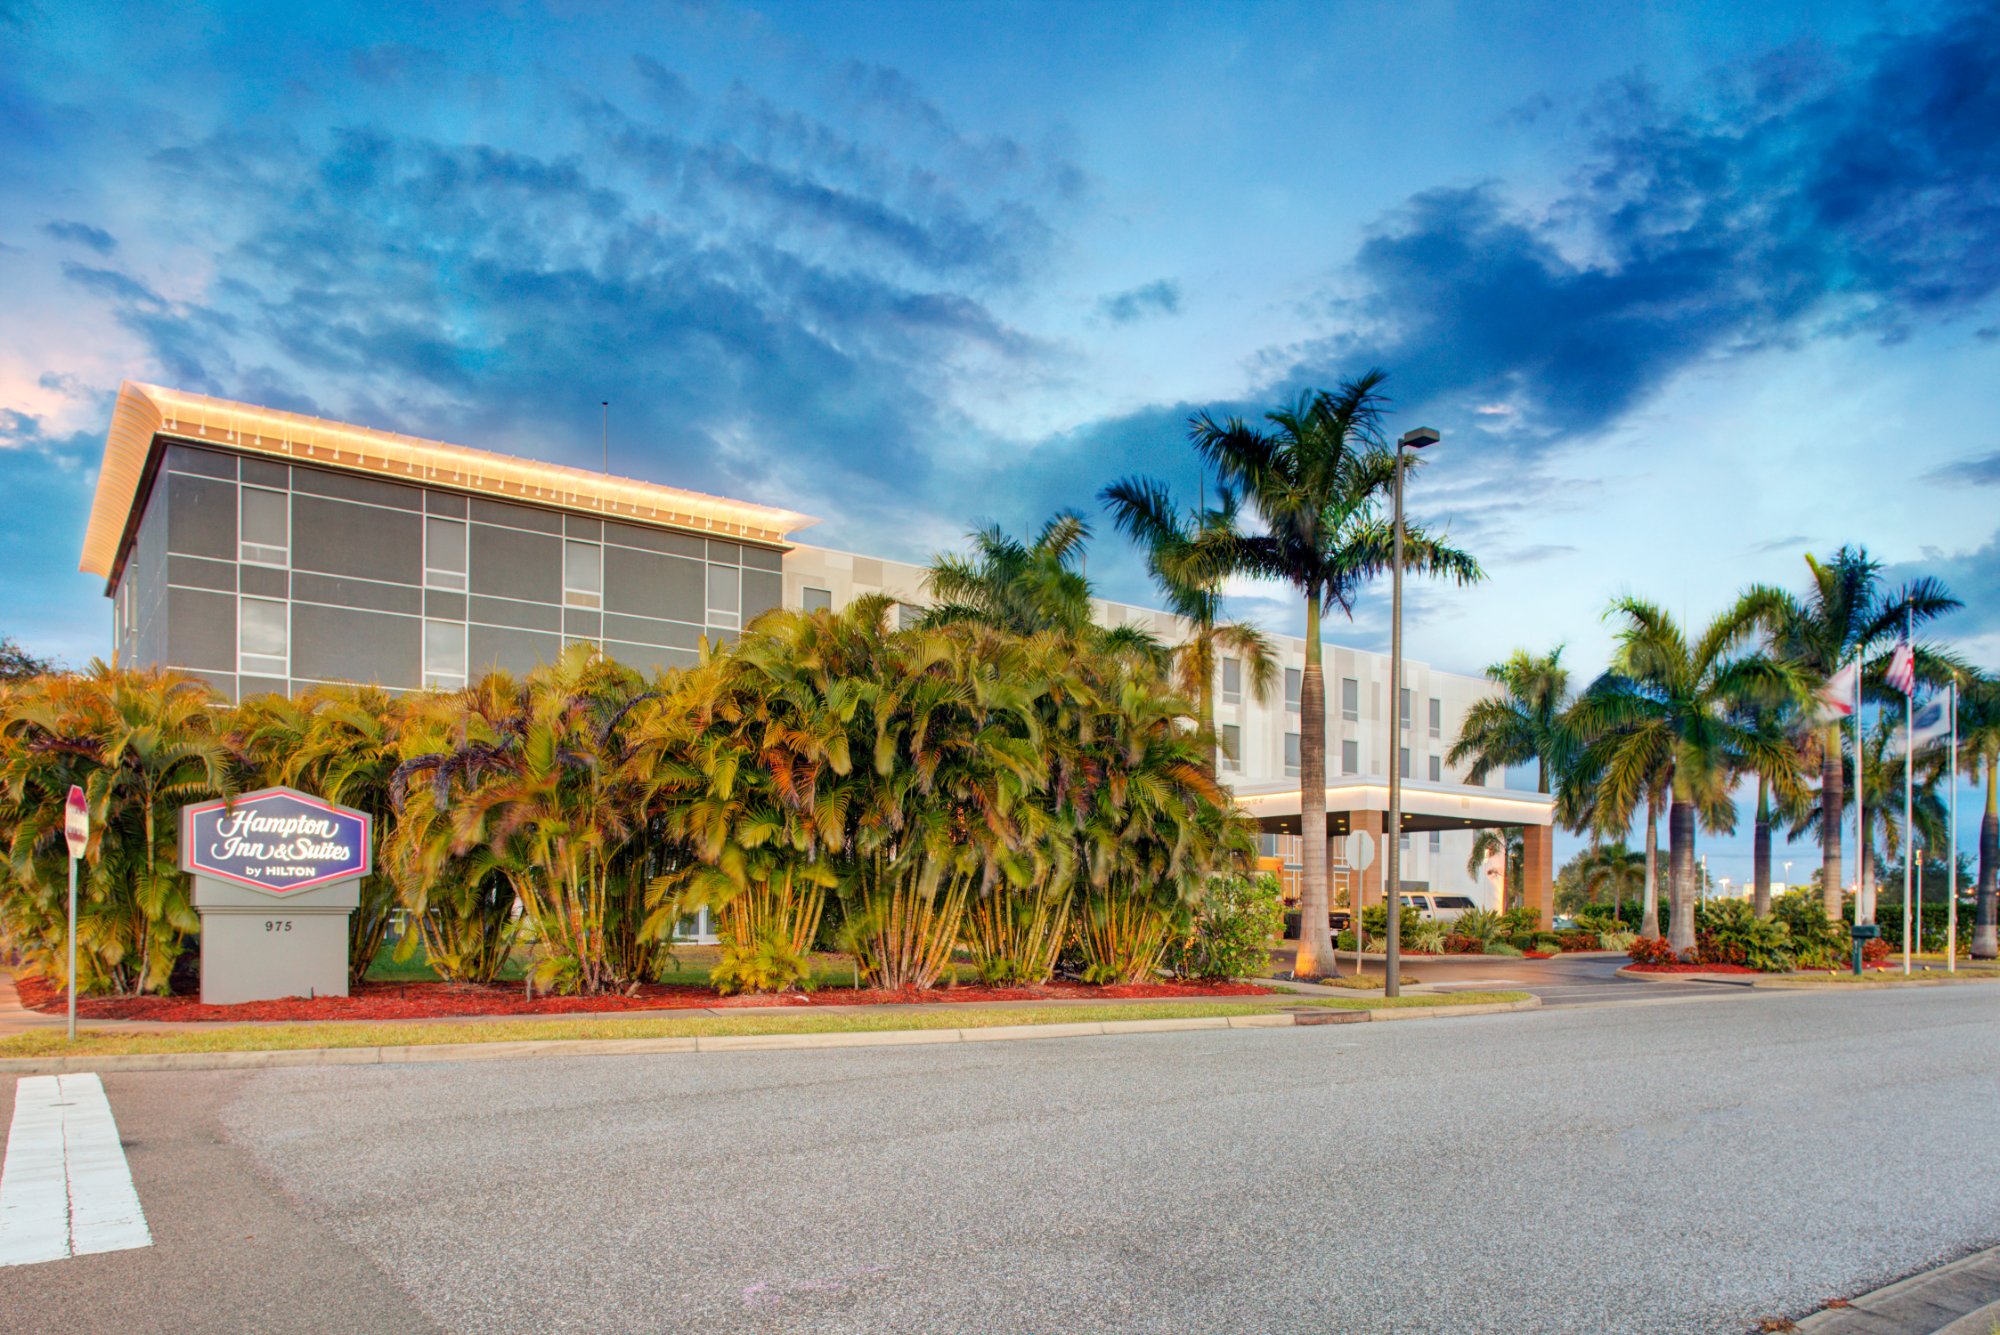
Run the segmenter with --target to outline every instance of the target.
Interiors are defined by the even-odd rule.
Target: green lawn
[[[84,1029],[73,1046],[53,1028],[0,1039],[0,1058],[279,1050],[560,1040],[614,1040],[715,1036],[870,1032],[1268,1014],[1302,1007],[1353,1010],[1417,1007],[1449,1007],[1523,1000],[1528,994],[1517,992],[1468,992],[1442,996],[1235,1002],[1213,1001],[1111,1003],[1060,1007],[1016,1007],[933,1011],[895,1007],[856,1012],[814,1012],[788,1008],[771,1013],[705,1017],[652,1016],[566,1020],[505,1020],[453,1023],[324,1023],[217,1027],[193,1031],[141,1032]]]

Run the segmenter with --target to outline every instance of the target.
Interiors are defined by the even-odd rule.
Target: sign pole
[[[1946,777],[1950,788],[1947,893],[1947,971],[1955,974],[1956,962],[1956,862],[1958,777],[1957,770],[1958,724],[1956,714],[1958,700],[1956,673],[1950,685],[1951,734],[1947,756]]]
[[[89,827],[87,802],[80,786],[72,785],[66,797],[64,831],[68,852],[67,939],[68,951],[67,1040],[74,1043],[76,1035],[77,964],[77,927],[78,923],[77,898],[79,863],[87,846]]]
[[[1853,923],[1857,925],[1875,920],[1874,894],[1877,889],[1873,882],[1867,821],[1864,743],[1865,739],[1865,717],[1862,711],[1862,670],[1865,664],[1860,655],[1856,661],[1853,716],[1855,743],[1855,804],[1857,823],[1857,842]],[[1836,830],[1834,837],[1838,842],[1841,834]]]
[[[1903,971],[1906,977],[1912,973],[1912,883],[1915,837],[1913,822],[1913,763],[1914,699],[1915,683],[1912,679],[1910,691],[1906,695],[1906,718],[1904,751],[1906,766],[1905,801],[1905,864],[1903,904]],[[1910,614],[1906,611],[1906,625],[1905,644],[1909,643],[1911,634]]]

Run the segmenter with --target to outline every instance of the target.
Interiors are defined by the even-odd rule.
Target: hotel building
[[[107,582],[117,662],[175,667],[202,675],[231,699],[331,682],[374,682],[395,690],[457,687],[492,667],[522,673],[580,640],[639,670],[694,663],[702,636],[726,640],[770,608],[838,609],[862,594],[891,594],[909,615],[926,601],[922,567],[796,542],[812,518],[791,511],[128,381],[118,395],[80,565]],[[1494,901],[1493,878],[1466,869],[1475,827],[1523,827],[1530,900],[1548,909],[1549,800],[1489,783],[1476,787],[1444,758],[1467,707],[1494,689],[1486,681],[1407,661],[1401,692],[1391,691],[1386,655],[1326,645],[1329,832],[1384,831],[1388,766],[1396,765],[1405,781],[1403,887]],[[1226,755],[1222,776],[1266,830],[1266,852],[1291,881],[1298,865],[1301,639],[1277,636],[1280,678],[1267,700],[1255,697],[1242,662],[1220,662],[1216,716]],[[1172,645],[1183,633],[1178,619],[1162,611],[1100,600],[1096,615],[1105,626],[1138,625]],[[1379,899],[1383,860],[1350,870],[1334,842],[1335,895]],[[1388,741],[1387,710],[1396,711],[1396,743]]]

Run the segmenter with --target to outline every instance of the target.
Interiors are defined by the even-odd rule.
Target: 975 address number
[[[270,919],[264,921],[264,928],[267,933],[274,932],[289,932],[293,930],[293,924],[292,920]]]

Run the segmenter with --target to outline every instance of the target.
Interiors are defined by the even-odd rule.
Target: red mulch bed
[[[364,983],[353,997],[296,998],[226,1005],[205,1005],[193,996],[79,997],[78,1016],[87,1019],[180,1021],[426,1020],[468,1016],[624,1012],[722,1007],[738,1008],[1097,999],[1191,999],[1209,997],[1273,995],[1268,987],[1234,982],[1166,982],[1098,987],[1060,981],[1041,986],[984,987],[972,986],[898,991],[829,987],[812,994],[720,996],[710,989],[687,985],[643,985],[632,995],[526,997],[520,985],[492,986],[424,982],[416,983]],[[66,994],[38,977],[20,975],[15,981],[23,1006],[58,1013],[66,1007]]]
[[[1758,975],[1761,971],[1743,965],[1729,964],[1702,964],[1675,963],[1671,964],[1633,964],[1626,966],[1630,971],[1649,973],[1698,973],[1744,975]]]

